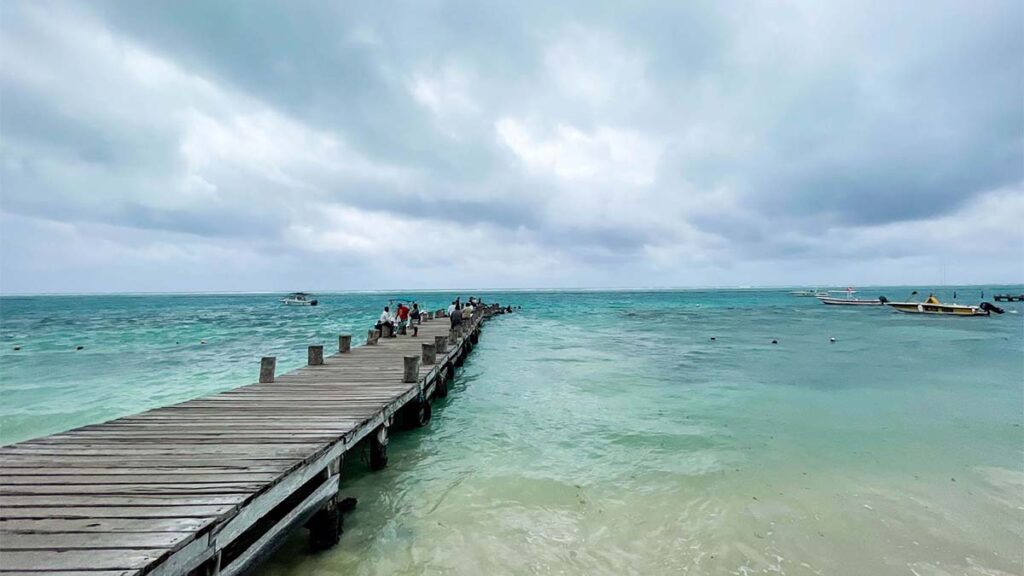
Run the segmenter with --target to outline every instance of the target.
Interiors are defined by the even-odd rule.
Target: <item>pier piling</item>
[[[403,361],[404,359],[403,383],[413,383],[418,382],[420,362],[420,356],[404,356]]]
[[[262,357],[259,376],[259,383],[274,383],[276,367],[276,357]]]
[[[307,362],[308,366],[318,366],[323,365],[324,361],[323,354],[323,345],[312,345],[308,347]]]
[[[338,349],[339,353],[346,353],[350,352],[351,346],[351,342],[352,338],[351,334],[340,334],[339,337],[339,347]]]
[[[436,360],[436,348],[434,343],[424,343],[421,345],[422,351],[422,364],[427,365],[431,365],[435,364]]]

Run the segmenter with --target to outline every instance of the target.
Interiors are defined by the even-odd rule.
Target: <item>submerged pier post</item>
[[[431,365],[435,364],[436,360],[436,347],[434,343],[424,343],[421,345],[422,355],[422,364],[427,365]]]
[[[340,334],[339,337],[339,347],[338,349],[339,353],[346,353],[350,352],[351,346],[351,342],[352,338],[351,334]]]
[[[313,552],[320,552],[331,548],[339,542],[343,530],[342,526],[343,519],[337,495],[329,500],[320,510],[313,515],[306,525],[310,532],[310,547]]]
[[[418,382],[419,376],[420,356],[404,356],[403,383],[414,383]]]
[[[388,428],[386,425],[381,425],[369,438],[370,464],[371,471],[377,471],[386,467],[388,462],[387,448],[389,443]]]
[[[259,383],[274,383],[276,367],[276,357],[262,357],[259,376]]]
[[[323,357],[323,345],[312,345],[308,347],[308,355],[307,353],[308,360],[307,364],[310,366],[316,366],[323,365],[324,362]]]

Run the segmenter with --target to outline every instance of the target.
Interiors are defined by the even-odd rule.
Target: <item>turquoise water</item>
[[[340,545],[327,553],[308,555],[301,533],[290,539],[262,571],[265,576],[323,574],[1023,574],[1024,566],[1024,320],[1020,304],[1003,305],[1011,313],[987,318],[935,318],[904,315],[885,309],[839,309],[778,291],[516,292],[483,296],[523,306],[523,311],[491,321],[447,400],[437,404],[430,427],[393,437],[390,468],[370,475],[356,457],[346,463],[345,492],[360,499]],[[451,298],[449,294],[325,294],[318,308],[285,308],[269,295],[3,298],[0,303],[1,438],[7,443],[251,382],[261,355],[276,354],[284,370],[303,364],[307,343],[333,344],[337,332],[363,333],[387,297],[412,297],[434,308]],[[905,297],[910,288],[864,289],[864,296]],[[958,288],[961,303],[977,303],[977,289]]]

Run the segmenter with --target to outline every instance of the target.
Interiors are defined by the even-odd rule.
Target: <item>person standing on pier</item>
[[[454,308],[449,314],[451,321],[451,328],[455,328],[461,324],[463,315],[461,307],[457,304],[453,304]]]
[[[400,334],[406,334],[408,324],[410,309],[403,303],[399,303],[397,311],[397,316],[399,331]]]

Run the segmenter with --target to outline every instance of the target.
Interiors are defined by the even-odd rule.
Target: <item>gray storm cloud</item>
[[[362,5],[316,2],[12,2],[0,4],[0,258],[0,291],[363,289],[374,288],[929,283],[945,268],[950,282],[1019,282],[1024,280],[1024,9],[1018,2],[900,4],[882,3],[566,3]]]

